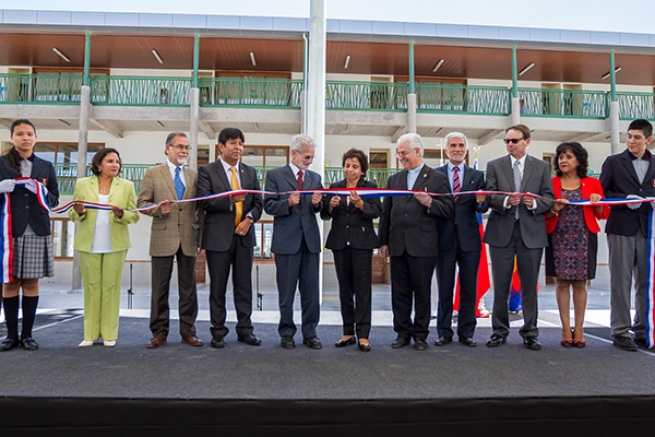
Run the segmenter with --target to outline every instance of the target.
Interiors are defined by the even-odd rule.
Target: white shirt
[[[171,176],[172,180],[175,181],[175,176],[176,170],[178,167],[176,166],[167,159],[166,162],[168,166]],[[181,165],[180,167],[179,165],[180,171],[180,178],[182,182],[186,189],[186,183],[184,173],[183,165]]]
[[[108,253],[112,252],[110,236],[110,211],[98,210],[97,212],[93,240],[91,249],[91,253]],[[109,204],[109,195],[105,194],[98,194],[98,202],[102,204]]]

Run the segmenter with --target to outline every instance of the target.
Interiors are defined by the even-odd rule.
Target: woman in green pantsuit
[[[132,182],[118,177],[121,167],[120,157],[116,149],[104,148],[93,157],[91,169],[95,176],[79,179],[76,183],[73,200],[77,200],[112,205],[111,211],[87,208],[78,203],[68,212],[72,221],[80,224],[75,240],[74,248],[78,251],[84,290],[84,339],[78,346],[85,347],[92,346],[95,340],[102,338],[105,346],[114,347],[118,336],[120,289],[124,263],[127,251],[131,246],[127,225],[135,223],[139,220],[139,213],[130,210],[135,208],[136,202],[134,187]]]

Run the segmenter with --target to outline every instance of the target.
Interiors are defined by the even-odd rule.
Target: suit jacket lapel
[[[165,164],[161,165],[159,170],[161,173],[162,178],[170,194],[167,197],[170,199],[177,198],[177,195],[173,180],[167,163],[163,163]]]
[[[298,187],[297,180],[294,175],[294,173],[292,169],[288,164],[285,168],[285,179],[290,186],[292,187],[291,190],[298,190]],[[304,182],[309,179],[305,177],[303,181]],[[303,182],[303,186],[305,185]],[[302,173],[306,174],[305,172]]]
[[[641,183],[640,183],[632,162],[632,158],[630,156],[629,152],[626,150],[621,158],[621,162],[625,170],[630,176],[637,185],[641,187]],[[649,166],[649,171],[646,173],[650,173],[650,169],[654,163],[651,162]],[[651,159],[652,162],[652,156]]]
[[[427,181],[429,169],[424,163],[419,173],[412,189],[415,190],[421,190],[425,185]]]

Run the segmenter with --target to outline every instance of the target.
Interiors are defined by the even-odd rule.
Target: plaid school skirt
[[[51,236],[25,235],[13,238],[14,249],[13,270],[13,277],[23,279],[36,279],[54,276],[54,252]]]

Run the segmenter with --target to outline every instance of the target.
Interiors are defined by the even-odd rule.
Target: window
[[[69,259],[73,257],[74,248],[74,239],[75,235],[73,222],[66,218],[51,218],[51,237],[52,235],[54,254],[56,259]]]
[[[257,244],[254,248],[254,262],[270,261],[273,260],[271,249],[272,235],[273,231],[273,220],[263,220],[254,224]]]

